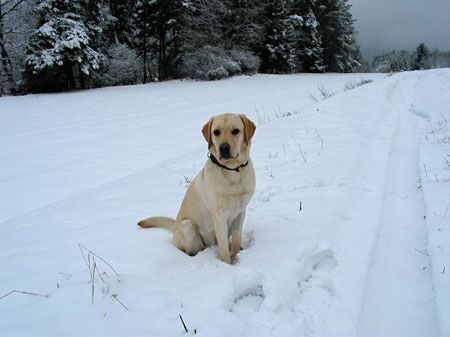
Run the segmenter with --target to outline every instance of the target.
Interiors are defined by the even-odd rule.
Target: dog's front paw
[[[219,257],[221,258],[220,259],[224,262],[230,264],[232,264],[232,260],[230,256],[231,255],[223,255]]]
[[[232,260],[236,257],[240,250],[242,250],[242,248],[241,247],[237,248],[232,247],[231,252],[231,258]]]
[[[239,263],[239,256],[235,255],[236,256],[231,256],[231,260],[233,265],[235,265]]]

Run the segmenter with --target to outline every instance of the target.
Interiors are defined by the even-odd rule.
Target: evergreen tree
[[[179,22],[181,15],[181,2],[178,0],[142,0],[137,2],[137,9],[134,22],[137,29],[137,35],[136,33],[138,54],[143,57],[143,80],[145,84],[150,78],[157,78],[162,81],[167,78],[176,76],[176,65],[180,52],[178,51],[179,45],[179,34],[178,30],[181,29]],[[148,74],[152,62],[156,62],[157,74]]]
[[[83,85],[83,74],[89,76],[94,70],[98,69],[103,56],[99,52],[92,48],[88,29],[82,21],[79,14],[81,9],[78,2],[66,0],[42,0],[37,7],[39,18],[39,28],[31,35],[29,45],[27,49],[26,68],[26,80],[32,90],[72,90]],[[77,85],[76,74],[80,75],[79,86]]]
[[[134,37],[136,26],[135,28],[134,14],[136,13],[138,1],[134,0],[106,0],[104,4],[111,16],[108,21],[108,28],[106,32],[110,45],[119,43],[128,45],[130,47],[135,47],[134,43],[135,41]]]
[[[192,52],[206,46],[212,46],[224,49],[225,48],[224,33],[224,21],[223,19],[227,13],[227,9],[224,3],[220,0],[194,0],[184,2],[183,20],[184,26],[182,36],[183,52]]]
[[[178,54],[176,42],[178,42],[177,37],[178,31],[181,27],[177,24],[181,16],[181,0],[154,0],[149,2],[149,13],[150,29],[149,31],[155,43],[152,46],[158,56],[158,79],[163,80],[170,76],[175,76],[175,65]]]
[[[22,42],[17,43],[16,38],[22,35],[22,31],[17,27],[22,27],[26,25],[23,15],[27,11],[23,9],[30,5],[29,1],[25,0],[0,0],[0,97],[4,94],[14,93],[16,89],[14,65],[14,55],[18,46]]]
[[[256,15],[258,8],[249,9],[254,0],[242,1],[200,0],[185,2],[182,18],[183,28],[181,36],[182,46],[182,76],[204,79],[217,79],[240,73],[256,72],[260,63],[258,58],[251,49],[261,43],[261,28],[258,23],[253,23],[253,19],[257,20]],[[234,25],[238,24],[238,30]],[[260,36],[254,40],[254,36]],[[238,15],[239,19],[233,16]]]
[[[155,42],[152,36],[152,29],[150,19],[150,2],[153,0],[143,0],[141,1],[137,1],[136,6],[136,11],[134,17],[134,27],[136,28],[135,41],[136,49],[138,53],[138,56],[142,58],[142,77],[143,83],[146,83],[153,78],[157,76],[151,72],[152,68],[150,64],[151,60],[151,55],[150,53],[151,47]]]
[[[266,22],[265,29],[265,34],[264,45],[261,54],[262,65],[261,70],[268,73],[285,73],[294,70],[298,65],[298,59],[296,53],[296,30],[302,23],[302,18],[296,15],[290,15],[290,0],[267,0],[264,8]]]
[[[259,0],[225,0],[224,2],[226,9],[222,22],[223,32],[225,47],[228,50],[236,49],[245,50],[256,52],[261,49],[264,37],[264,22],[263,13],[264,7]]]
[[[425,43],[421,43],[416,49],[416,55],[414,68],[415,70],[419,70],[428,69],[429,67],[429,52],[427,47]]]
[[[412,53],[406,50],[402,50],[400,51],[396,51],[392,52],[389,59],[390,59],[390,67],[392,72],[408,71],[413,69],[413,58],[414,58]]]
[[[299,67],[298,71],[315,72],[321,72],[325,70],[323,55],[324,51],[322,44],[321,35],[319,29],[319,23],[314,13],[314,8],[316,4],[316,0],[298,0],[293,3],[291,11],[292,15],[298,15],[301,19],[301,24],[298,28],[296,48],[299,60]]]
[[[355,36],[354,21],[350,12],[351,5],[347,2],[350,0],[324,0],[322,1],[317,1],[315,5],[315,14],[319,22],[322,41],[322,45],[324,49],[324,63],[327,71],[334,72],[350,72],[353,68],[359,64],[355,58],[358,48],[355,41]]]
[[[376,72],[393,72],[408,71],[413,69],[414,61],[414,55],[410,52],[406,50],[393,50],[393,51],[379,55],[374,57],[373,67]]]

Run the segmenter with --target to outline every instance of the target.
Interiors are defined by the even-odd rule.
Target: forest
[[[212,80],[239,74],[264,73],[327,72],[352,72],[362,64],[361,54],[355,40],[356,31],[348,0],[129,0],[0,0],[0,49],[1,53],[0,94],[5,95],[44,92],[57,92],[108,86],[133,84],[181,78]]]

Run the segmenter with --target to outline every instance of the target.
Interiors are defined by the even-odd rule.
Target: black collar
[[[235,168],[230,168],[221,164],[211,153],[208,153],[208,157],[210,158],[213,163],[222,168],[226,170],[238,172],[240,172],[241,168],[243,168],[247,166],[249,162],[249,161]]]

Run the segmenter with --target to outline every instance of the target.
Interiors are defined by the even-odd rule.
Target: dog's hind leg
[[[204,248],[202,240],[196,226],[192,221],[188,219],[184,219],[176,223],[173,233],[173,242],[179,249],[192,256],[195,255]]]

